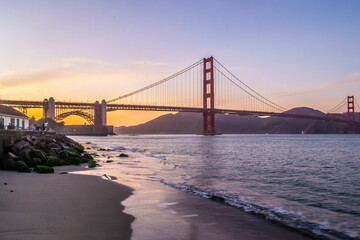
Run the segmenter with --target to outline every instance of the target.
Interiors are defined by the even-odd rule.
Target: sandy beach
[[[0,171],[0,239],[4,240],[11,239],[61,240],[66,239],[130,239],[132,231],[131,224],[134,218],[122,212],[124,208],[121,202],[132,194],[132,189],[116,183],[104,180],[99,177],[70,174],[58,174],[63,171],[85,169],[81,167],[56,167],[56,174],[45,174],[23,173],[4,171]]]
[[[60,174],[65,172],[84,170],[83,166],[77,167],[55,167],[55,174],[41,174],[1,171],[0,226],[0,239],[60,239],[165,239],[275,239],[294,239],[303,240],[312,238],[260,218],[223,204],[201,198],[158,184],[146,184],[138,185],[137,189],[132,196],[133,189],[113,181],[105,180],[97,176],[93,176],[73,174]],[[99,171],[88,170],[89,175]],[[126,206],[125,213],[122,203]]]

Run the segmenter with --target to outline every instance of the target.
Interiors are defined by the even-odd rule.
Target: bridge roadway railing
[[[313,115],[296,114],[286,113],[266,112],[256,111],[236,110],[222,109],[213,109],[214,113],[219,114],[229,114],[245,116],[251,115],[256,116],[271,116],[275,117],[296,118],[307,119],[327,121],[341,122],[345,123],[349,123],[349,120],[342,116],[338,116],[332,117],[324,115],[325,116]],[[111,104],[107,104],[107,111],[126,110],[151,111],[157,111],[180,112],[196,112],[200,113],[205,111],[203,108],[178,107],[170,106],[157,106],[135,105]],[[354,121],[350,122],[355,124],[360,125],[360,122]]]
[[[335,117],[324,116],[314,115],[293,114],[289,113],[264,112],[258,111],[234,110],[224,109],[213,109],[214,113],[221,114],[247,115],[260,116],[272,116],[276,117],[297,118],[318,120],[339,122],[348,123],[352,123],[360,126],[360,122],[354,121],[350,121],[346,118],[341,116]],[[179,112],[196,112],[200,113],[205,111],[203,108],[180,107],[172,106],[161,106],[135,105],[113,104],[106,104],[106,110],[107,112],[119,110],[128,110],[151,111],[156,111]],[[13,107],[22,108],[43,108],[45,102],[41,101],[28,101],[6,100],[0,100],[0,104],[9,105]],[[87,110],[94,109],[95,105],[94,103],[68,102],[55,102],[55,107],[65,109],[79,109]]]

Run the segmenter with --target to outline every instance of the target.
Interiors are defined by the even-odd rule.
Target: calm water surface
[[[151,181],[156,181],[193,194],[208,198],[212,195],[224,197],[226,203],[250,212],[261,214],[271,219],[277,220],[294,227],[307,230],[332,239],[359,239],[360,233],[360,136],[356,135],[226,135],[210,137],[189,135],[138,135],[134,136],[125,135],[121,136],[95,137],[72,137],[83,143],[90,141],[95,144],[119,150],[123,147],[137,155],[136,161],[128,160],[128,164],[136,165],[140,168],[149,163],[159,164],[165,167],[153,174],[142,176]],[[119,164],[119,172],[123,165]]]

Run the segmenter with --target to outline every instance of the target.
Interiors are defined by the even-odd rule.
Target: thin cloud
[[[158,61],[148,60],[142,60],[133,62],[135,65],[148,66],[163,66],[167,65],[167,63]]]
[[[74,58],[68,58],[62,59],[62,60],[67,67],[72,66],[78,64],[89,64],[93,65],[110,66],[117,66],[119,65],[109,62],[98,59],[94,59],[82,58],[76,57]]]
[[[97,76],[101,73],[108,72],[112,72],[119,65],[108,62],[96,59],[76,58],[68,58],[66,59],[62,59],[52,66],[47,66],[42,69],[26,71],[14,72],[9,72],[0,74],[0,89],[19,86],[24,85],[39,84],[52,82],[60,80],[72,80],[81,78],[87,76]]]
[[[1,75],[0,78],[0,88],[7,88],[22,85],[36,84],[54,81],[68,77],[72,74],[68,72],[67,72],[62,68],[60,69],[54,69],[50,70],[33,72],[23,73],[6,73]]]
[[[349,83],[353,83],[360,82],[360,73],[355,73],[351,75],[350,76],[350,77],[344,79],[327,85],[321,86],[315,88],[307,89],[281,95],[281,97],[286,97],[300,95],[305,94],[311,92],[320,91],[322,90],[336,88]]]

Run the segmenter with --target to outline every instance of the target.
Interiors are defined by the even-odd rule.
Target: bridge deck
[[[295,118],[308,119],[339,122],[350,123],[360,125],[360,122],[354,121],[350,121],[346,118],[340,115],[338,116],[327,116],[326,114],[322,115],[324,116],[314,115],[292,114],[284,112],[281,113],[277,112],[272,112],[250,111],[242,110],[220,109],[214,109],[214,113],[219,114],[230,114],[246,116],[250,115],[255,116],[271,116],[278,117]],[[180,107],[172,106],[161,106],[139,105],[111,104],[107,104],[106,107],[107,112],[121,110],[153,111],[180,112],[195,112],[199,113],[204,112],[203,108]],[[43,108],[45,102],[41,101],[30,101],[8,100],[0,100],[0,104],[2,104],[18,108]],[[94,109],[95,103],[69,102],[55,102],[55,107],[58,109],[66,109],[89,110]]]

